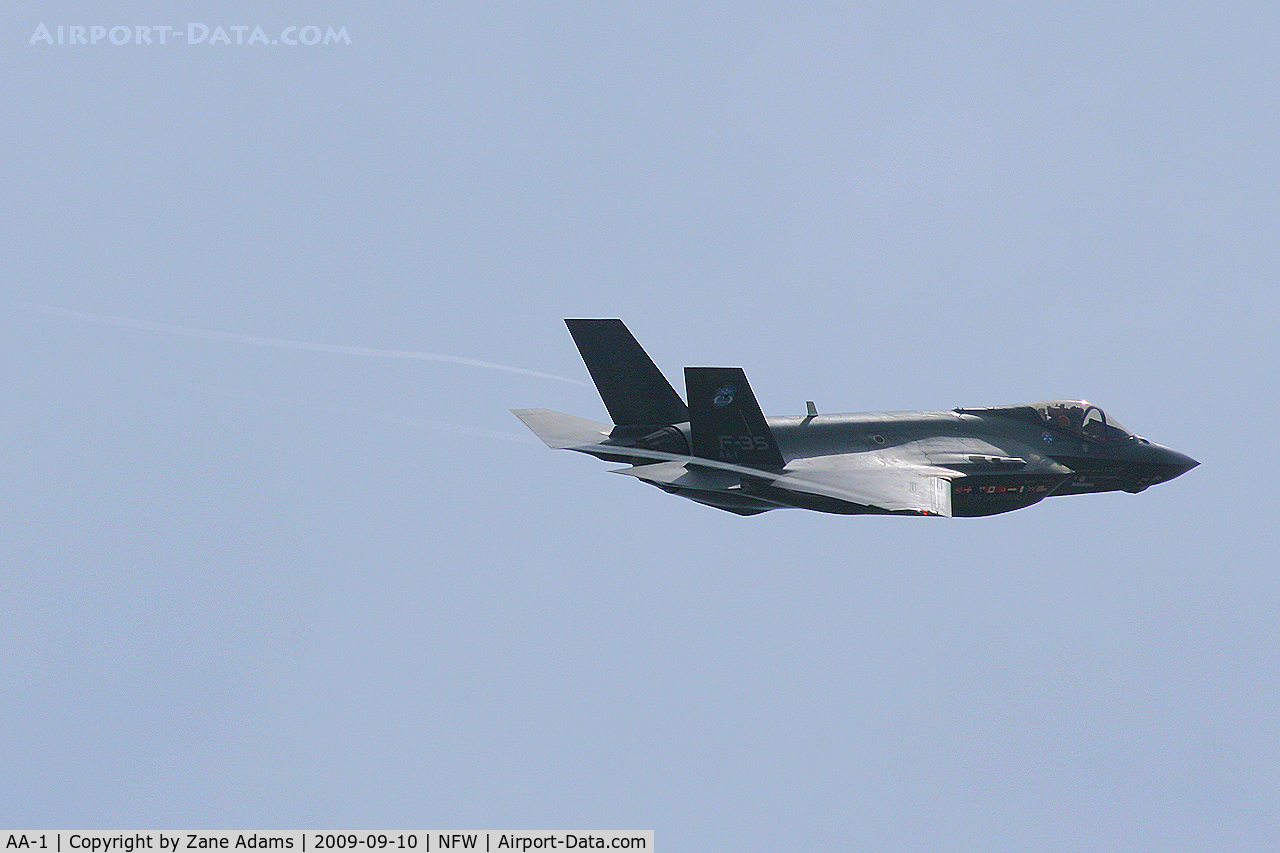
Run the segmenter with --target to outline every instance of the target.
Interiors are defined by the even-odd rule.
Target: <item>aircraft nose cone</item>
[[[1198,461],[1189,456],[1165,447],[1161,447],[1161,464],[1168,473],[1164,480],[1171,480],[1199,465]]]

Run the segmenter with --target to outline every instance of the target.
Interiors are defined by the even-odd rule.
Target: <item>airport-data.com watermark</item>
[[[352,44],[346,27],[290,26],[269,32],[264,27],[252,25],[209,25],[199,22],[188,23],[184,26],[162,25],[55,25],[51,27],[41,21],[29,39],[30,45],[115,45],[240,45],[252,46],[261,45],[313,46],[317,45]]]

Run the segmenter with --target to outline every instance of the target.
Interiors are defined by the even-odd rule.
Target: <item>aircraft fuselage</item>
[[[831,513],[930,516],[986,516],[1024,508],[1048,496],[1113,491],[1139,492],[1153,484],[1173,479],[1199,463],[1187,456],[1134,435],[1098,407],[1084,400],[1051,400],[1020,405],[935,411],[819,414],[811,402],[805,416],[765,417],[741,367],[685,367],[686,398],[681,398],[619,319],[565,321],[614,422],[613,426],[545,409],[513,410],[549,447],[571,450],[631,466],[617,471],[679,496],[745,516],[788,506]]]

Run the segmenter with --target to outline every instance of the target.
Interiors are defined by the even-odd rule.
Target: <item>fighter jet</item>
[[[1051,496],[1117,491],[1137,492],[1179,476],[1199,464],[1190,457],[1131,433],[1103,410],[1085,400],[1055,400],[1015,405],[933,411],[820,414],[810,401],[805,415],[765,417],[740,367],[685,367],[686,404],[619,319],[568,319],[566,323],[614,424],[609,425],[545,409],[512,410],[550,448],[572,450],[628,466],[615,471],[700,503],[745,516],[790,506],[829,513],[959,517],[986,516],[1024,508]]]

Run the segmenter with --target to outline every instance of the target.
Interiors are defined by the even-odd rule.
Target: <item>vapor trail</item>
[[[177,386],[205,393],[214,393],[244,400],[341,415],[364,420],[372,420],[390,424],[437,430],[473,437],[529,444],[539,444],[531,434],[492,430],[431,420],[378,413],[363,409],[333,404],[322,404],[300,399],[278,397],[195,383],[178,382]]]
[[[387,358],[443,362],[490,369],[554,380],[590,387],[587,383],[561,376],[522,368],[456,356],[416,351],[380,349],[277,339],[243,334],[200,329],[170,324],[90,313],[19,301],[15,307],[30,312],[100,324],[131,328],[202,339],[337,354]]]

